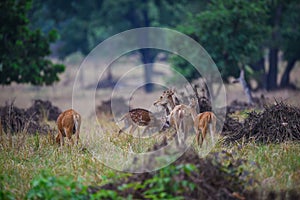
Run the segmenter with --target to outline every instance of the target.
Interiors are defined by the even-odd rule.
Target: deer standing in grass
[[[167,123],[171,126],[175,128],[177,135],[177,140],[180,145],[181,141],[186,139],[186,137],[188,129],[188,125],[190,125],[193,123],[192,120],[189,120],[190,112],[190,107],[186,105],[182,104],[176,105],[174,102],[173,98],[174,94],[174,90],[165,90],[158,100],[154,102],[155,107],[156,106],[160,106],[158,105],[165,107],[165,103],[169,104],[172,110],[170,113],[167,113]],[[179,102],[178,99],[177,102]]]
[[[207,112],[200,113],[197,115],[196,111],[196,107],[197,103],[195,99],[192,98],[191,101],[190,106],[190,110],[194,123],[194,129],[196,133],[196,139],[197,143],[201,148],[206,136],[207,131],[208,127],[209,127],[212,140],[214,143],[214,135],[216,131],[216,123],[217,119],[214,113],[212,112],[207,111]],[[201,143],[200,140],[200,135],[201,137]],[[201,130],[201,135],[200,133]]]
[[[159,119],[151,112],[145,109],[140,108],[137,108],[130,110],[128,113],[124,114],[120,120],[118,121],[124,121],[124,126],[119,132],[119,134],[130,127],[131,127],[130,131],[129,132],[131,135],[138,127],[139,126],[146,126],[142,134],[143,134],[149,129],[154,127],[158,127],[162,125],[166,126],[165,125],[163,119]]]
[[[81,121],[81,117],[79,113],[72,109],[70,109],[63,112],[58,116],[57,120],[58,134],[56,137],[56,142],[62,146],[64,145],[64,137],[67,137],[71,143],[73,146],[74,144],[74,142],[72,138],[72,135],[75,134],[76,140],[76,144],[78,144],[79,138],[80,129]]]

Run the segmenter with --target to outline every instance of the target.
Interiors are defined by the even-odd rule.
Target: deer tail
[[[80,116],[78,114],[74,114],[73,117],[73,118],[74,123],[75,127],[76,132],[78,130],[79,120]]]

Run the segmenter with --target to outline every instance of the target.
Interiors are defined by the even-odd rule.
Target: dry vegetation
[[[214,198],[218,195],[228,199],[242,199],[247,196],[250,200],[258,196],[265,199],[273,199],[277,196],[283,199],[292,199],[299,198],[300,184],[300,140],[294,141],[281,140],[276,143],[258,143],[246,141],[244,135],[251,132],[246,130],[241,122],[246,121],[248,116],[255,116],[249,119],[253,128],[256,124],[250,120],[264,119],[263,111],[256,115],[248,113],[254,109],[248,106],[246,110],[234,111],[227,120],[223,129],[225,135],[240,134],[241,139],[223,146],[224,134],[220,139],[218,143],[206,159],[197,157],[203,151],[194,144],[186,155],[173,164],[154,173],[132,175],[114,170],[101,163],[91,152],[104,151],[110,153],[107,161],[123,170],[132,166],[132,159],[125,162],[121,159],[127,159],[132,151],[137,153],[150,151],[159,144],[165,141],[165,134],[168,141],[175,140],[171,131],[148,138],[139,138],[124,134],[118,137],[118,128],[113,120],[106,115],[99,115],[99,122],[85,117],[81,129],[81,140],[78,146],[73,147],[66,145],[61,148],[54,142],[54,132],[48,131],[43,134],[36,132],[30,134],[24,129],[13,132],[3,132],[4,128],[0,129],[0,198],[4,196],[19,199],[29,198],[28,192],[35,194],[47,189],[56,192],[71,192],[71,189],[86,186],[87,193],[94,193],[103,189],[115,192],[99,193],[97,197],[121,199],[130,198],[129,194],[136,198],[146,195],[150,198],[172,198],[180,196],[187,199],[194,198],[196,194],[208,198]],[[53,87],[43,88],[36,88],[25,85],[20,85],[2,88],[1,105],[5,105],[6,101],[16,96],[16,107],[29,108],[31,100],[40,98],[49,100],[63,110],[70,107],[73,80],[76,70],[69,68],[67,73],[63,75],[63,81]],[[274,96],[278,101],[283,100],[299,108],[299,91],[285,91],[264,94],[273,101]],[[149,105],[159,96],[160,91],[141,100],[145,95],[142,91],[138,91],[131,103],[137,107],[140,106],[140,102]],[[235,99],[243,100],[243,93],[238,86],[227,86],[228,101],[231,102]],[[96,94],[96,104],[99,105],[101,100],[105,100],[109,90],[103,90]],[[288,124],[294,134],[298,134],[293,127],[299,128],[297,119],[293,119],[292,124]],[[176,193],[171,194],[169,185],[181,180],[182,184],[176,185]],[[43,117],[43,122],[51,128],[55,128],[55,122]],[[86,95],[84,91],[79,98],[83,106],[86,101]],[[91,71],[83,80],[91,80],[94,75]],[[281,126],[275,134],[286,133]],[[165,190],[149,191],[159,187]],[[122,61],[120,65],[116,64],[116,69],[121,69]],[[86,117],[91,114],[89,110],[85,112]],[[234,181],[242,181],[243,185],[239,185]],[[74,186],[74,182],[83,184]],[[221,190],[215,190],[216,184]],[[80,199],[77,192],[75,198]],[[1,126],[8,124],[3,121]],[[261,96],[258,92],[255,96]],[[48,182],[55,185],[47,185]],[[200,193],[193,193],[194,190]],[[222,180],[225,176],[226,180]]]
[[[55,144],[52,134],[29,134],[25,132],[12,135],[1,132],[0,143],[0,176],[2,180],[2,190],[9,191],[18,199],[23,199],[33,185],[32,180],[39,180],[40,175],[46,172],[47,176],[42,178],[57,177],[71,177],[76,183],[80,180],[83,185],[92,186],[87,190],[93,193],[102,189],[106,189],[115,191],[124,198],[130,194],[137,198],[149,193],[148,189],[153,188],[148,185],[147,180],[155,180],[161,176],[172,176],[171,182],[181,179],[191,184],[184,194],[180,189],[177,194],[169,194],[183,196],[188,199],[200,195],[207,198],[213,194],[236,199],[240,196],[245,196],[249,197],[258,195],[263,198],[271,199],[272,195],[283,195],[287,198],[297,197],[297,193],[300,189],[299,175],[300,171],[300,142],[283,142],[276,144],[267,144],[245,143],[241,140],[230,146],[217,145],[213,150],[211,155],[206,158],[199,159],[195,152],[202,151],[195,145],[178,161],[161,171],[147,175],[138,175],[128,178],[129,174],[116,171],[107,167],[91,154],[93,147],[97,147],[101,151],[109,151],[111,162],[123,169],[133,164],[119,161],[129,156],[129,151],[140,152],[148,152],[154,144],[163,141],[162,134],[150,139],[139,139],[125,134],[118,138],[118,129],[113,121],[104,119],[100,122],[102,131],[99,137],[99,123],[90,121],[82,127],[80,145],[73,147],[66,145],[62,148]],[[137,180],[139,184],[146,184],[144,190],[132,190],[132,186]],[[196,190],[199,193],[191,192],[192,184],[197,185]],[[168,140],[172,140],[172,134],[167,132]],[[192,176],[187,176],[186,171],[191,170]],[[113,144],[119,148],[113,148],[108,144]],[[47,122],[53,127],[55,122]],[[237,180],[242,181],[243,185],[238,184]],[[221,188],[225,189],[215,190],[214,187]],[[127,188],[123,190],[116,186]],[[128,142],[132,145],[129,150]],[[120,147],[124,152],[120,154]]]

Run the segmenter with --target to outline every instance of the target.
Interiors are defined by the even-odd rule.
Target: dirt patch
[[[61,111],[58,107],[52,105],[50,101],[35,100],[30,108],[26,109],[19,108],[14,105],[14,101],[10,103],[6,103],[5,107],[0,107],[1,124],[4,132],[14,134],[23,132],[33,134],[39,133],[43,134],[47,134],[54,131],[49,125],[45,123],[45,120],[52,121],[50,120],[55,120]]]
[[[237,126],[236,130],[231,130],[233,131],[231,135],[227,137],[226,142],[233,142],[242,139],[246,142],[254,141],[260,143],[278,143],[288,141],[300,141],[300,126],[299,122],[300,116],[300,108],[285,104],[282,102],[276,102],[276,104],[264,106],[264,111],[260,112],[251,111],[241,127]]]

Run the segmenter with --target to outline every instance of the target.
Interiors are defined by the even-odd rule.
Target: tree
[[[264,38],[266,30],[265,25],[267,15],[266,14],[266,8],[262,2],[256,1],[248,1],[240,0],[232,1],[212,0],[207,6],[204,11],[194,15],[190,15],[190,19],[185,23],[178,27],[179,30],[189,35],[201,44],[208,52],[218,67],[225,82],[229,76],[238,76],[241,68],[243,68],[254,60],[258,60],[262,52],[261,48]],[[195,70],[188,70],[184,68],[184,61],[175,61],[175,68],[182,71],[187,78],[197,78]]]
[[[191,36],[203,46],[213,58],[220,70],[222,77],[226,81],[229,76],[233,76],[237,77],[241,68],[245,68],[246,78],[250,76],[249,69],[247,73],[248,65],[254,71],[252,75],[258,82],[258,87],[263,87],[268,90],[272,90],[278,88],[278,76],[279,72],[278,67],[278,54],[281,50],[284,54],[284,58],[287,62],[285,69],[280,81],[280,87],[287,87],[291,86],[289,77],[292,70],[295,66],[300,56],[299,45],[300,37],[299,26],[300,16],[299,12],[300,6],[300,2],[296,0],[282,1],[243,1],[239,0],[235,1],[230,1],[212,0],[203,12],[193,15],[183,24],[179,26],[179,30]],[[177,70],[181,70],[187,77],[192,79],[198,77],[194,70],[191,70],[191,66],[177,57],[173,63]],[[264,66],[263,49],[268,49],[269,69]]]
[[[30,83],[34,85],[42,85],[44,84],[49,85],[58,80],[58,74],[64,71],[64,66],[59,64],[53,64],[50,60],[45,58],[50,52],[49,43],[54,42],[57,38],[57,33],[51,30],[47,36],[44,36],[40,30],[35,30],[33,31],[29,29],[29,21],[27,17],[27,13],[31,5],[31,0],[23,0],[19,1],[11,0],[4,0],[0,2],[0,13],[1,11],[0,20],[1,21],[0,30],[0,84],[10,84],[14,81],[18,83]]]
[[[300,16],[299,12],[300,8],[300,3],[296,1],[293,1],[288,5],[285,14],[283,15],[281,32],[282,38],[283,40],[281,49],[282,49],[284,53],[284,57],[287,61],[287,64],[284,72],[281,78],[280,85],[280,87],[287,87],[291,86],[290,79],[290,74],[292,70],[296,65],[296,61],[300,59],[300,23],[299,25],[300,20]]]
[[[60,54],[62,58],[71,53],[79,50],[84,54],[86,54],[99,43],[110,36],[129,29],[154,26],[158,27],[175,27],[178,23],[180,21],[185,19],[186,10],[190,8],[185,0],[176,1],[176,3],[170,0],[147,0],[143,1],[127,0],[112,1],[108,0],[101,1],[93,0],[84,2],[84,3],[73,0],[65,2],[56,3],[52,0],[46,0],[40,8],[46,8],[46,19],[50,18],[55,21],[56,27],[61,35],[61,40],[63,44],[60,50]],[[140,59],[143,64],[148,64],[145,68],[145,79],[147,83],[151,83],[152,71],[152,63],[155,61],[158,51],[151,49],[139,49]],[[147,84],[145,88],[148,93],[152,90],[152,84]],[[37,2],[41,2],[41,0],[36,0]],[[36,12],[38,9],[32,12]]]

